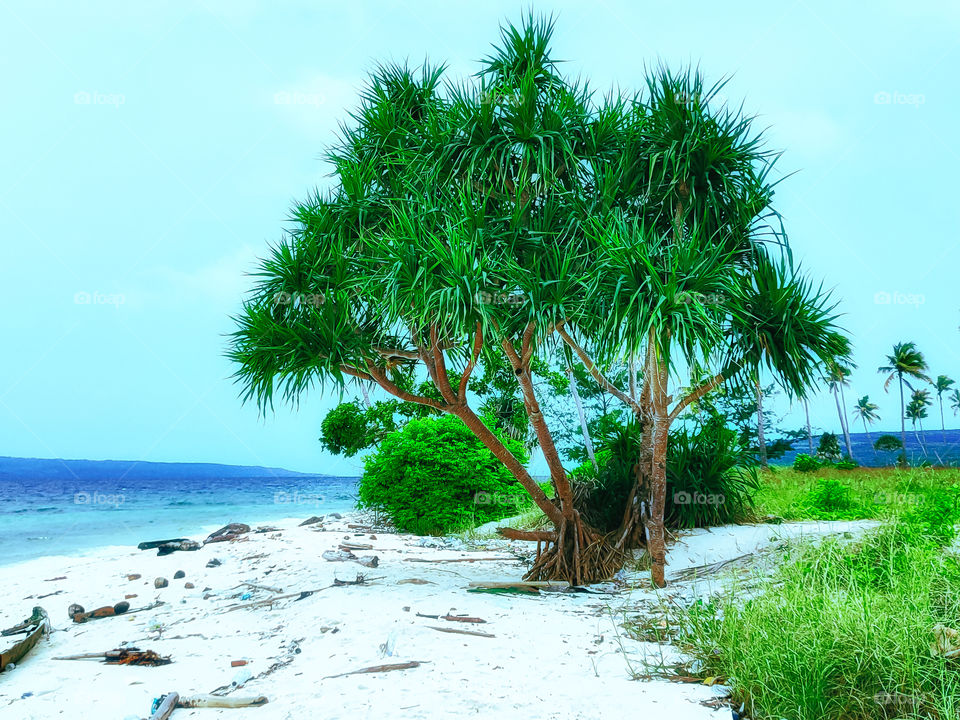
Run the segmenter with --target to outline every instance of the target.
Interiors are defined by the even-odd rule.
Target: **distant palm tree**
[[[853,408],[853,412],[856,417],[860,419],[863,423],[868,442],[870,442],[870,437],[867,423],[872,424],[880,419],[880,417],[877,411],[879,408],[877,404],[870,401],[867,394],[857,401]]]
[[[942,394],[950,389],[956,383],[945,375],[940,374],[933,383],[939,403],[941,418],[942,440],[946,443],[946,438]]]
[[[951,403],[951,407],[954,411],[954,414],[960,413],[960,389],[954,389],[949,397]]]
[[[927,409],[932,403],[929,391],[921,389],[913,390],[910,401],[907,405],[905,413],[907,418],[911,419],[915,434],[924,454],[926,454],[926,449],[923,440],[923,431],[922,420],[928,416]],[[920,434],[917,433],[917,425],[919,424]]]
[[[906,439],[905,430],[906,408],[903,387],[905,383],[912,391],[913,388],[904,376],[922,380],[929,383],[930,379],[925,373],[928,367],[922,354],[913,342],[895,344],[892,354],[887,356],[888,365],[878,367],[878,373],[890,373],[883,386],[886,392],[895,376],[899,381],[901,405],[901,440],[904,446],[904,452],[906,452]]]
[[[835,399],[848,457],[853,458],[843,394],[843,386],[848,384],[848,380],[850,373],[850,368],[845,367],[834,361],[829,361],[826,367],[826,377],[831,391],[834,395]]]
[[[809,453],[811,457],[815,454],[813,443],[808,403],[807,398],[803,397],[803,403],[805,412],[808,441]]]

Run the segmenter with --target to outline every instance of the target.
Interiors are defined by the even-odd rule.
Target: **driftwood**
[[[224,542],[236,539],[245,534],[250,532],[250,526],[242,523],[231,523],[211,533],[203,542],[204,545],[219,542]]]
[[[488,622],[478,617],[460,616],[454,616],[449,614],[441,616],[439,615],[434,615],[422,614],[418,612],[416,617],[421,617],[433,619],[443,619],[443,620],[478,624]]]
[[[455,628],[435,626],[426,626],[432,629],[446,633],[458,634],[490,638],[495,638],[495,635],[483,632],[466,630]]]
[[[211,695],[198,695],[180,698],[176,706],[178,708],[231,708],[254,707],[261,706],[268,703],[267,697],[261,696],[242,698],[223,697]]]
[[[713,574],[726,567],[753,557],[753,553],[748,553],[738,557],[710,564],[686,568],[673,573],[671,579],[675,582],[688,580]]]
[[[518,560],[513,557],[486,557],[484,558],[464,558],[442,559],[410,558],[403,558],[406,562],[429,563],[446,563],[469,562],[496,561],[516,562]]]
[[[429,661],[410,661],[405,663],[388,664],[372,666],[349,672],[324,677],[323,679],[329,679],[342,677],[351,675],[360,674],[377,673],[398,670],[402,670],[415,668]]]
[[[175,692],[171,692],[161,697],[158,704],[148,720],[167,720],[177,706],[179,699],[179,695]]]
[[[138,544],[138,549],[142,550],[157,549],[157,555],[162,556],[170,554],[176,551],[195,551],[200,548],[200,544],[195,541],[185,538],[177,538],[173,539],[156,541],[149,541]]]
[[[125,665],[160,666],[171,664],[172,660],[167,656],[162,656],[151,650],[140,650],[135,647],[128,647],[102,652],[55,657],[54,660],[69,660],[102,659],[105,664]]]
[[[75,623],[82,623],[92,620],[121,615],[130,615],[135,613],[154,609],[164,604],[161,600],[140,608],[129,610],[129,603],[124,601],[116,604],[115,606],[105,606],[85,613],[82,609],[71,616]]]
[[[251,588],[258,589],[273,592],[279,594],[283,592],[282,589],[269,586],[265,586],[259,585],[253,583],[245,582],[241,582],[240,584]]]
[[[347,541],[339,543],[339,549],[347,551],[366,550],[372,550],[374,546],[371,544],[358,543],[346,542]]]

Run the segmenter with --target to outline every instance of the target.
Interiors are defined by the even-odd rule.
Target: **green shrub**
[[[799,472],[813,472],[820,468],[820,464],[817,459],[807,454],[798,454],[795,459],[792,467]]]
[[[366,458],[358,490],[360,507],[377,509],[385,514],[399,531],[421,534],[440,534],[458,530],[472,523],[481,523],[517,514],[530,504],[529,496],[509,472],[457,417],[449,416],[412,420],[400,430],[386,436],[376,451]],[[506,437],[500,438],[522,462],[527,463],[527,455],[522,443]]]
[[[668,451],[665,520],[668,527],[685,528],[724,524],[743,518],[752,505],[752,495],[760,485],[752,452],[738,441],[737,433],[720,422],[709,421],[689,428],[683,427],[670,434]],[[570,474],[576,506],[588,523],[606,533],[617,529],[622,521],[627,499],[635,481],[635,466],[638,461],[641,434],[639,424],[631,421],[601,439],[603,449],[597,453],[598,469],[586,462]]]
[[[839,470],[849,471],[855,469],[859,467],[859,463],[851,459],[845,459],[835,463],[834,467]]]
[[[687,528],[726,524],[742,519],[752,507],[753,495],[759,488],[759,480],[754,453],[739,442],[737,432],[714,420],[689,428],[683,427],[671,434],[667,462],[667,498],[665,518],[668,527]]]
[[[824,519],[849,519],[863,516],[864,511],[854,494],[851,488],[834,479],[819,478],[814,486],[800,498],[799,503],[803,509],[805,517]]]
[[[818,446],[817,457],[825,461],[835,462],[841,460],[841,452],[838,438],[834,433],[826,432],[821,435]]]

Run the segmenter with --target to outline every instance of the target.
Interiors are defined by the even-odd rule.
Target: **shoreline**
[[[672,720],[729,718],[729,710],[700,704],[724,696],[723,686],[684,685],[661,679],[634,681],[630,669],[683,660],[677,648],[625,637],[620,622],[671,597],[685,598],[696,589],[690,582],[672,582],[664,592],[652,590],[646,573],[625,571],[621,579],[574,592],[507,595],[469,592],[471,581],[518,582],[533,546],[522,541],[419,537],[370,528],[368,516],[356,512],[318,526],[298,526],[304,518],[268,522],[280,530],[164,556],[126,546],[105,548],[80,556],[38,558],[0,568],[7,603],[0,610],[0,627],[20,622],[39,603],[49,612],[53,630],[16,669],[0,674],[0,706],[27,720],[63,717],[63,697],[80,717],[146,718],[152,699],[172,690],[187,695],[210,693],[249,672],[253,677],[229,696],[268,696],[264,707],[222,710],[176,711],[173,717],[285,720],[309,706],[321,718],[396,717],[422,719],[468,715],[543,718],[607,718],[621,715],[624,707],[669,714]],[[784,537],[816,536],[858,528],[858,523],[801,523],[775,526],[732,526],[681,534],[668,555],[670,573],[773,546]],[[53,660],[60,656],[111,650],[125,644],[171,656],[172,664],[160,667],[112,666],[93,660]],[[135,609],[162,601],[155,609],[76,624],[67,617],[67,605],[80,602],[87,610],[125,600]],[[344,541],[372,547],[353,551],[359,558],[378,556],[377,567],[329,560]],[[342,675],[373,666],[415,661],[423,665],[393,672]],[[486,621],[474,624],[444,619],[463,614]],[[168,587],[154,588],[154,577],[168,578]],[[360,574],[364,583],[335,586],[335,581],[355,582]],[[214,556],[223,563],[218,567],[205,567]],[[185,578],[173,580],[175,570],[184,570]],[[230,667],[233,660],[247,661],[244,667]]]

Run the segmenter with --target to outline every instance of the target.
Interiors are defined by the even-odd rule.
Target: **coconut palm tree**
[[[954,389],[949,396],[950,403],[955,415],[960,413],[960,389]]]
[[[941,374],[936,379],[933,384],[936,392],[940,408],[942,437],[942,441],[946,442],[946,438],[943,405],[943,393],[949,390],[956,382],[945,375]]]
[[[868,442],[870,442],[870,434],[867,426],[876,422],[880,419],[878,412],[879,406],[869,400],[869,396],[865,395],[857,401],[853,408],[854,415],[862,421]]]
[[[906,438],[905,431],[906,409],[904,394],[904,384],[912,390],[914,389],[907,378],[912,378],[931,383],[930,379],[925,373],[928,367],[922,353],[918,350],[914,342],[896,343],[892,354],[887,356],[888,364],[878,368],[879,374],[888,373],[883,389],[887,392],[892,379],[897,378],[900,390],[901,410],[901,440],[904,446],[904,452],[906,452]]]
[[[906,407],[905,414],[907,418],[911,420],[919,444],[924,454],[926,454],[926,450],[923,438],[923,431],[922,420],[928,416],[927,408],[933,403],[929,391],[922,389],[917,389],[912,392],[910,400]],[[919,423],[919,435],[916,429]]]
[[[849,384],[850,369],[831,359],[826,365],[826,378],[829,387],[835,398],[837,409],[848,457],[853,458],[843,392],[843,387]]]

